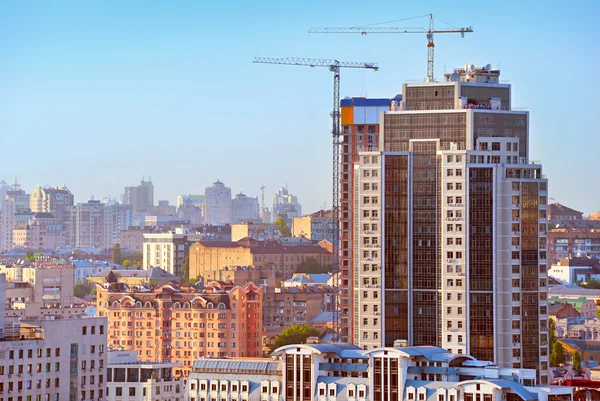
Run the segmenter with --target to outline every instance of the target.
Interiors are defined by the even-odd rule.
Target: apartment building
[[[471,401],[476,400],[493,401],[510,400],[569,401],[573,399],[573,387],[538,385],[535,369],[502,368],[464,354],[451,353],[444,349],[436,347],[388,347],[367,351],[349,344],[338,343],[334,344],[293,344],[278,348],[273,352],[270,360],[247,360],[199,359],[194,362],[193,368],[186,385],[185,401],[225,400],[234,399],[275,401],[283,400],[310,401],[397,401],[402,400]]]
[[[302,207],[298,200],[297,196],[290,193],[286,187],[280,187],[273,197],[272,206],[272,222],[274,222],[281,218],[286,222],[289,227],[291,227],[293,218],[300,217],[302,214]]]
[[[152,267],[159,267],[175,275],[179,276],[183,275],[181,270],[184,257],[185,257],[192,242],[201,240],[204,235],[197,233],[193,233],[186,229],[177,229],[174,231],[159,233],[147,233],[143,234],[144,238],[143,251],[143,263],[144,269],[148,269]],[[190,272],[190,277],[197,277],[194,275]]]
[[[139,359],[156,361],[181,363],[182,367],[175,368],[175,377],[187,378],[195,359],[201,357],[256,357],[262,355],[261,345],[262,329],[262,289],[252,284],[242,287],[213,282],[210,286],[205,286],[204,290],[184,289],[174,285],[167,285],[151,290],[128,290],[121,284],[113,284],[107,288],[97,285],[97,315],[108,317],[108,344],[113,347],[120,347],[126,350],[137,350]]]
[[[303,237],[317,242],[325,240],[331,243],[333,242],[334,227],[333,220],[333,212],[321,210],[312,214],[296,218],[293,219],[292,226],[292,235],[295,237]]]
[[[353,165],[358,159],[359,152],[366,151],[377,151],[379,147],[380,116],[384,111],[389,111],[393,100],[396,104],[402,100],[401,95],[397,95],[394,99],[354,97],[341,99],[341,120],[343,140],[341,147],[340,184],[340,212],[339,216],[340,224],[339,231],[340,256],[339,263],[341,292],[340,293],[341,323],[342,323],[341,340],[345,342],[350,342],[348,329],[352,326],[353,318],[353,305],[350,290],[353,286],[354,261],[352,255],[353,224],[352,224],[354,188],[354,170]]]
[[[150,177],[148,181],[142,180],[139,186],[126,186],[125,189],[124,199],[123,203],[126,205],[131,205],[134,212],[145,211],[149,213],[154,209],[154,187]]]
[[[130,350],[112,349],[107,352],[107,383],[106,397],[107,401],[144,401],[148,400],[159,401],[183,401],[184,385],[182,379],[174,376],[174,368],[181,367],[180,363],[148,361],[139,360],[136,351]]]
[[[99,248],[108,249],[112,247],[121,240],[121,231],[127,229],[132,223],[132,211],[131,206],[125,205],[117,205],[105,204],[95,200],[91,200],[86,203],[81,203],[70,208],[70,244],[71,248]]]
[[[389,346],[398,338],[416,346],[433,345],[494,362],[503,367],[538,369],[541,383],[548,383],[547,264],[547,180],[542,174],[542,166],[529,161],[528,112],[510,108],[510,84],[498,84],[499,70],[469,66],[446,75],[446,82],[404,84],[401,102],[382,115],[379,152],[361,152],[354,168],[353,226],[353,314],[351,335],[353,343],[367,349]]]
[[[43,400],[100,401],[105,397],[106,385],[106,330],[107,318],[80,317],[50,320],[26,320],[8,330],[4,339],[0,343],[0,398],[8,400]]]
[[[0,252],[5,252],[9,251],[14,247],[13,230],[17,224],[15,216],[17,213],[30,210],[30,195],[25,192],[17,183],[12,188],[6,191],[6,195],[2,204],[2,212],[0,215]]]
[[[121,249],[126,249],[140,253],[143,253],[144,234],[151,233],[155,230],[150,227],[146,227],[142,228],[134,226],[128,227],[128,228],[120,231],[120,238],[119,242]]]
[[[278,226],[273,223],[259,223],[245,222],[247,223],[231,224],[231,241],[235,242],[247,237],[260,241],[269,240],[277,240],[281,235]]]
[[[259,202],[257,197],[249,197],[241,192],[233,197],[231,204],[231,223],[255,222],[260,224],[261,220],[259,210]]]
[[[65,235],[64,224],[54,220],[53,215],[49,213],[35,213],[27,224],[18,224],[13,230],[13,248],[20,249],[41,251],[46,250],[55,250],[59,248],[65,247],[68,243],[67,239]],[[40,219],[40,215],[52,216],[52,221],[44,221],[47,219]]]
[[[295,324],[309,324],[320,312],[331,310],[332,304],[333,289],[329,286],[320,286],[316,287],[296,287],[280,288],[268,292],[263,295],[263,325],[265,332],[274,329],[288,327]]]
[[[203,221],[207,224],[215,225],[228,224],[232,223],[232,203],[231,188],[224,186],[226,185],[218,180],[211,185],[213,186],[205,188],[204,216],[205,220]]]
[[[289,246],[283,245],[277,241],[259,241],[248,238],[235,242],[202,241],[190,246],[189,261],[190,277],[204,276],[206,270],[222,269],[227,266],[271,266],[277,273],[279,277],[290,277],[296,270],[298,266],[309,259],[313,259],[323,265],[331,265],[331,253],[322,247],[310,245],[295,245]]]
[[[548,249],[549,255],[549,260],[554,264],[565,258],[574,257],[592,257],[600,259],[600,221],[594,220],[573,219],[571,220],[562,220],[556,224],[555,228],[551,229],[549,233],[549,245]]]

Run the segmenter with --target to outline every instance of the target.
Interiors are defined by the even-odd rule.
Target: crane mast
[[[375,63],[359,62],[341,62],[337,60],[318,59],[310,58],[272,58],[256,57],[253,62],[258,63],[302,66],[315,67],[327,67],[333,74],[333,108],[331,113],[332,121],[332,142],[333,146],[332,161],[333,172],[332,205],[333,224],[334,228],[332,242],[332,270],[334,286],[332,305],[334,319],[333,326],[333,341],[339,341],[341,332],[340,321],[340,313],[337,305],[340,293],[340,271],[339,267],[340,249],[340,243],[339,239],[340,229],[339,221],[340,175],[340,68],[353,68],[370,69],[376,72],[379,68]]]
[[[336,27],[314,28],[310,29],[308,33],[343,34],[357,34],[366,35],[370,33],[377,34],[426,34],[428,54],[427,67],[427,82],[434,82],[434,51],[435,47],[434,40],[434,34],[460,33],[462,38],[467,33],[473,33],[472,27],[457,28],[449,29],[435,29],[434,18],[436,17],[432,14],[429,14],[429,28],[419,27],[384,27],[376,26],[354,27]]]

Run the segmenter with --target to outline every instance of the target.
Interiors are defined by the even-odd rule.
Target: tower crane
[[[340,315],[337,304],[340,293],[339,280],[339,259],[340,253],[339,234],[340,228],[339,224],[340,174],[340,68],[347,68],[368,69],[376,71],[380,68],[375,63],[361,62],[343,62],[336,60],[305,58],[273,58],[255,57],[253,63],[289,65],[315,67],[324,67],[329,69],[333,74],[334,79],[333,84],[333,110],[331,114],[332,117],[333,171],[332,211],[333,217],[332,262],[332,270],[334,283],[333,306],[334,317],[333,328],[333,341],[339,341],[340,331]]]
[[[415,34],[426,34],[428,51],[427,70],[427,82],[434,82],[434,34],[460,33],[462,38],[467,33],[473,33],[472,27],[457,28],[451,29],[435,29],[434,24],[434,15],[429,13],[429,28],[419,27],[379,27],[375,26],[353,27],[336,27],[314,28],[310,29],[309,33],[344,34],[357,34],[366,35],[370,33],[379,34],[398,34],[402,33]]]

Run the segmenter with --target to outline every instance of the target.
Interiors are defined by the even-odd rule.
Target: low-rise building
[[[204,276],[206,270],[220,269],[229,266],[272,266],[276,271],[279,277],[290,277],[297,269],[299,265],[311,259],[322,265],[331,265],[331,253],[321,246],[306,245],[288,246],[276,241],[258,241],[251,238],[245,238],[239,241],[235,242],[202,241],[191,246],[189,253],[189,271],[190,277]]]
[[[379,348],[367,351],[353,345],[337,343],[333,344],[294,344],[281,347],[273,352],[270,360],[244,360],[196,359],[186,387],[185,401],[228,400],[232,399],[276,401],[290,400],[301,401],[367,401],[371,400],[470,401],[478,400],[489,401],[571,401],[573,397],[573,387],[537,386],[536,371],[532,369],[500,368],[489,362],[479,361],[466,354],[453,354],[442,348],[428,346],[418,347],[397,347]]]
[[[573,354],[577,352],[580,355],[581,367],[597,366],[600,359],[600,341],[575,339],[571,338],[560,338],[562,339],[557,339],[562,345],[565,356],[565,361],[568,365],[573,363]]]
[[[563,303],[559,302],[557,303],[553,303],[549,305],[548,312],[548,316],[554,320],[558,319],[562,319],[568,317],[578,317],[582,314],[570,303],[567,302]]]
[[[331,310],[332,306],[333,288],[326,286],[319,287],[284,287],[271,292],[265,293],[263,297],[263,326],[265,331],[282,327],[288,327],[295,324],[307,324],[323,311]]]
[[[334,212],[322,210],[312,214],[299,217],[293,219],[292,228],[292,235],[296,237],[303,237],[315,241],[319,241],[326,240],[333,243],[334,228],[333,213]]]
[[[597,312],[598,308],[596,302],[592,300],[585,298],[571,299],[565,298],[551,297],[547,300],[551,303],[568,303],[572,305],[583,317],[590,318],[597,317]]]
[[[561,260],[570,256],[575,256],[600,258],[600,221],[590,220],[563,220],[558,222],[556,228],[550,230],[548,234],[548,255],[550,262],[554,264]]]
[[[299,273],[295,273],[292,277],[282,282],[282,287],[304,287],[327,286],[333,286],[333,278],[332,274],[328,273],[315,274]]]
[[[175,376],[187,378],[194,360],[199,357],[256,357],[261,355],[262,317],[262,289],[252,284],[242,287],[213,282],[201,291],[190,288],[181,288],[175,285],[166,285],[152,290],[131,288],[119,283],[114,284],[107,288],[97,285],[97,315],[108,317],[108,341],[110,346],[115,348],[120,347],[127,350],[137,350],[139,359],[182,363],[182,368],[176,368]]]
[[[129,350],[112,349],[107,354],[107,401],[179,401],[183,399],[184,385],[182,379],[174,375],[174,369],[182,365],[178,363],[149,361],[139,361],[135,350]]]
[[[226,267],[222,269],[206,270],[203,278],[205,282],[214,281],[219,281],[232,282],[236,285],[240,286],[244,286],[251,282],[270,291],[275,288],[277,283],[275,270],[271,267],[267,266],[260,267],[248,266],[235,266],[233,267]]]
[[[74,279],[75,283],[85,283],[88,278],[96,275],[102,272],[108,271],[112,269],[123,269],[123,266],[118,264],[106,261],[100,260],[88,259],[90,260],[76,260],[72,262],[74,269]]]
[[[130,268],[112,269],[104,270],[91,277],[86,278],[88,282],[101,285],[116,283],[122,283],[131,286],[140,286],[147,285],[149,289],[152,286],[157,287],[172,283],[179,284],[182,279],[160,268],[154,267],[146,270],[135,268]]]
[[[553,277],[565,284],[575,284],[579,282],[588,282],[591,280],[600,280],[600,260],[592,257],[573,257],[569,256],[552,265],[548,271],[548,275]]]
[[[231,226],[231,241],[235,242],[247,237],[260,241],[280,239],[281,234],[278,226],[272,223],[261,223],[243,222],[245,223],[233,224]]]
[[[583,213],[579,211],[573,209],[559,203],[553,203],[548,205],[548,219],[554,222],[564,220],[569,220],[582,219]]]
[[[595,341],[600,341],[600,318],[572,317],[567,317],[565,318],[556,319],[555,323],[556,331],[556,338],[566,338]]]

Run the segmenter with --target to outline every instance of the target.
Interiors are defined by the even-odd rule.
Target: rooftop
[[[549,207],[549,218],[551,219],[555,217],[560,217],[573,216],[577,218],[581,218],[583,214],[582,212],[573,209],[559,203],[553,203],[548,205]]]

